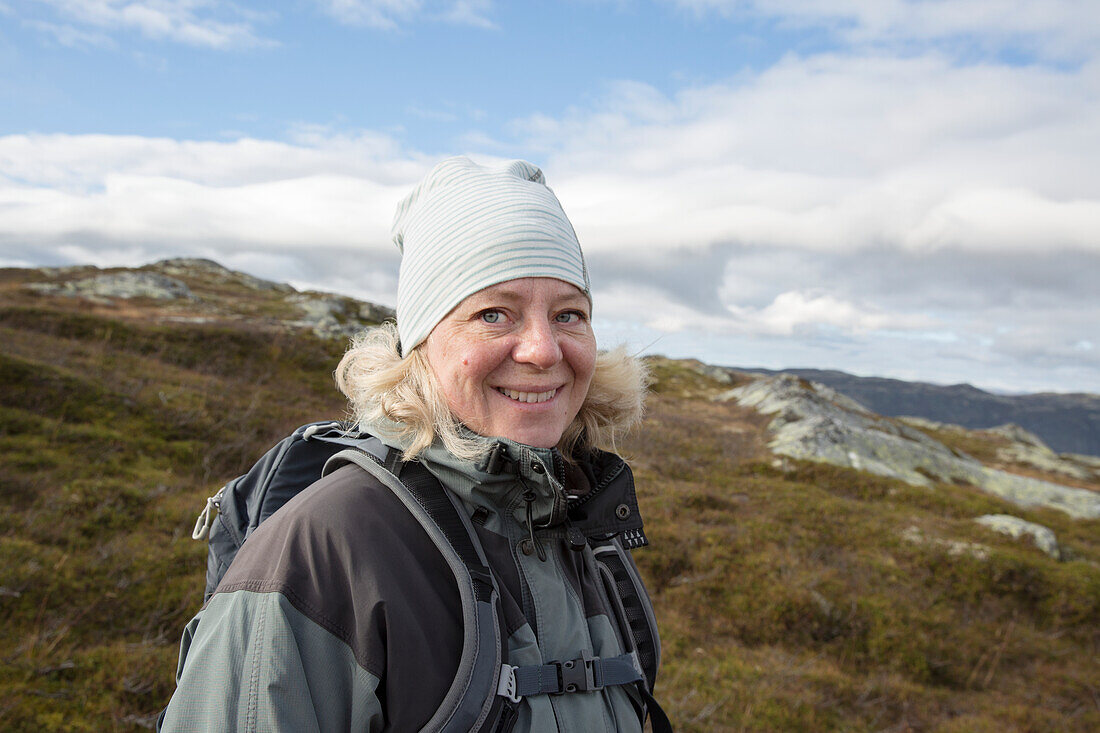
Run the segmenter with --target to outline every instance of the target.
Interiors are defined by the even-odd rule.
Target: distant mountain
[[[744,369],[753,372],[769,374],[790,373],[826,385],[859,402],[874,412],[887,416],[914,416],[975,429],[994,427],[1012,422],[1039,436],[1055,451],[1100,456],[1100,395],[1084,393],[1070,394],[1045,393],[1021,395],[1000,395],[987,392],[967,384],[946,386],[876,377],[861,377],[834,370],[800,369],[775,370]]]

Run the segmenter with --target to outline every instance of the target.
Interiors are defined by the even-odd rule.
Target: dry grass
[[[846,469],[786,461],[777,468],[766,448],[765,417],[709,397],[731,386],[669,360],[661,360],[646,422],[623,448],[632,461],[652,546],[636,553],[661,619],[665,661],[657,693],[682,731],[954,731],[1088,731],[1100,728],[1100,522],[1078,522],[1052,511],[1023,511],[965,486],[922,489]],[[219,482],[242,471],[274,441],[302,422],[342,414],[343,405],[330,380],[341,347],[306,335],[268,332],[232,325],[183,326],[105,316],[71,301],[11,296],[0,295],[0,477],[0,660],[0,716],[7,730],[141,730],[171,695],[179,631],[200,603],[206,549],[188,537],[195,513]],[[1033,547],[976,526],[973,516],[1007,511],[1051,527],[1074,560],[1058,564]],[[952,554],[942,545],[912,543],[901,536],[912,525],[929,537],[985,544],[988,560]],[[1,292],[14,280],[0,272]]]
[[[666,390],[655,400],[645,427],[626,448],[633,456],[653,547],[636,554],[654,593],[666,646],[661,695],[684,730],[945,730],[1093,730],[1100,724],[1100,521],[1078,522],[1052,511],[1026,512],[969,488],[942,486],[929,490],[822,464],[786,462],[787,470],[775,469],[762,452],[761,419],[731,406],[689,397],[669,397]],[[990,511],[1011,513],[1051,526],[1079,559],[1059,564],[1029,545],[978,528],[970,519]],[[915,525],[932,538],[983,543],[991,549],[987,561],[953,554],[943,545],[910,543],[901,537],[906,527]]]

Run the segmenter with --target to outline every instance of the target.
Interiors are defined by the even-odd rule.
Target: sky
[[[168,257],[205,257],[261,277],[394,305],[400,256],[389,235],[394,206],[435,162],[459,153],[487,165],[519,158],[538,164],[575,225],[593,282],[594,322],[599,344],[741,367],[809,367],[1014,392],[1100,392],[1100,17],[1094,0],[550,0],[508,3],[489,0],[0,0],[0,266],[137,266]]]

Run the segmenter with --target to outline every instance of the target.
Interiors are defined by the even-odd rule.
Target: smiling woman
[[[165,729],[591,731],[641,731],[648,714],[658,731],[671,730],[650,693],[661,657],[653,613],[628,551],[646,544],[629,467],[607,448],[640,419],[646,374],[641,364],[622,350],[599,354],[590,321],[592,310],[587,271],[576,234],[538,168],[521,161],[490,170],[458,157],[439,164],[398,208],[393,237],[403,251],[396,322],[358,335],[336,371],[359,429],[383,441],[385,460],[352,462],[330,473],[287,503],[250,536],[185,638],[178,688],[164,716]],[[447,552],[386,488],[421,470],[435,478],[470,530],[479,568],[469,572],[492,589],[486,597],[499,611],[504,665],[467,665],[471,623]],[[467,688],[481,684],[497,694],[477,699],[474,726],[454,722]]]

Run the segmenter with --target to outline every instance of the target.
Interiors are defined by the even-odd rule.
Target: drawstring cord
[[[517,470],[517,477],[524,490],[522,497],[526,503],[525,512],[525,520],[528,537],[525,541],[537,554],[540,561],[546,561],[547,557],[545,548],[535,534],[534,505],[538,496],[524,478],[521,470]],[[554,505],[551,511],[551,518],[545,526],[550,526],[555,522],[554,518],[558,511],[564,510],[564,488],[554,477],[540,459],[536,457],[532,464],[532,470],[537,473],[546,475],[552,489]]]
[[[546,562],[547,556],[546,548],[543,548],[541,542],[535,535],[535,505],[536,495],[527,484],[523,477],[519,477],[519,482],[524,485],[524,501],[527,502],[527,540],[537,553],[541,562]]]

